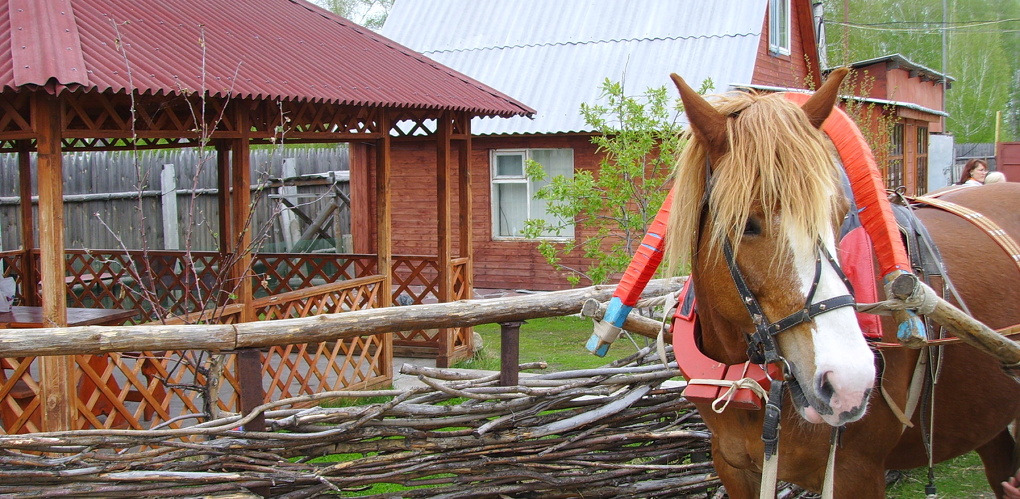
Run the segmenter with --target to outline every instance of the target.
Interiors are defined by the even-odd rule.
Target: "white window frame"
[[[791,23],[792,9],[791,0],[769,0],[769,49],[771,53],[778,55],[787,55],[791,54],[791,32],[792,28]]]
[[[532,213],[531,202],[534,198],[535,192],[539,187],[532,181],[528,179],[526,173],[528,161],[532,159],[532,151],[547,150],[559,150],[570,151],[571,159],[571,174],[574,168],[573,149],[569,148],[533,148],[529,149],[496,149],[490,151],[491,223],[491,232],[493,240],[504,241],[533,241],[542,240],[565,241],[575,239],[572,229],[569,234],[557,236],[542,236],[535,238],[526,237],[522,235],[500,235],[499,186],[505,184],[525,184],[527,191],[526,197],[529,203],[525,206],[526,214],[525,219],[535,218]],[[517,154],[522,157],[523,170],[520,175],[498,175],[497,170],[497,157]]]

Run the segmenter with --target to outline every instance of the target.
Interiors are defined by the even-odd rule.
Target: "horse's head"
[[[668,237],[669,255],[675,266],[690,265],[699,302],[699,314],[706,331],[701,341],[706,354],[731,365],[748,359],[748,351],[761,363],[761,344],[748,349],[748,334],[757,333],[778,347],[768,360],[778,362],[786,371],[798,411],[809,422],[839,425],[861,418],[876,375],[873,356],[864,339],[849,300],[847,287],[834,261],[830,265],[825,254],[836,255],[836,230],[848,207],[840,185],[838,165],[823,133],[819,129],[832,109],[845,70],[838,70],[803,106],[797,106],[780,94],[729,93],[710,103],[674,74],[690,123],[691,140],[677,166]],[[799,313],[815,305],[810,318]]]

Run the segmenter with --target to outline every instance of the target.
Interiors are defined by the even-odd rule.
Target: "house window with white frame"
[[[776,54],[789,55],[791,52],[791,4],[790,0],[769,0],[769,47],[771,53]]]
[[[524,237],[523,230],[527,219],[543,219],[554,225],[561,225],[560,221],[547,212],[547,200],[534,198],[535,193],[557,176],[573,177],[573,149],[515,149],[513,150],[494,150],[491,154],[491,161],[493,232],[493,239],[519,239]],[[529,159],[541,164],[546,174],[546,180],[533,180],[528,178],[526,172]],[[558,233],[550,232],[544,233],[540,237],[557,238],[573,238],[573,223],[568,223]]]

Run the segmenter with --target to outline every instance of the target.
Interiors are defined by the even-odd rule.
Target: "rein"
[[[778,468],[778,450],[780,423],[782,411],[783,391],[788,383],[791,395],[801,406],[808,404],[801,387],[795,378],[788,362],[781,354],[775,336],[798,325],[811,322],[818,315],[844,307],[854,307],[853,287],[835,260],[820,241],[816,244],[818,249],[815,258],[815,271],[813,280],[802,309],[774,322],[769,320],[756,297],[749,287],[734,258],[731,244],[727,239],[723,248],[727,266],[737,291],[755,326],[755,333],[746,333],[748,345],[747,353],[750,363],[762,366],[771,383],[765,402],[765,412],[761,437],[764,443],[764,456],[760,498],[771,498],[775,496]],[[849,293],[812,303],[822,274],[822,255],[847,287]],[[832,478],[836,443],[841,429],[834,427],[823,487],[823,497],[832,498]],[[705,190],[701,202],[702,212],[707,212],[710,193],[714,184],[710,160],[705,157]],[[782,369],[783,379],[772,379],[766,366],[774,363]]]

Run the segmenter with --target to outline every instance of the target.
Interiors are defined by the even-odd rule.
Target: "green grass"
[[[608,355],[603,358],[595,356],[585,349],[585,344],[592,332],[593,325],[592,320],[575,316],[531,319],[520,326],[519,343],[519,362],[524,363],[544,361],[549,365],[546,371],[558,371],[595,368],[632,354],[636,351],[633,343],[625,337],[621,336],[610,349]],[[486,324],[473,328],[482,336],[484,348],[472,359],[459,363],[454,367],[474,369],[500,370],[500,350],[501,332],[499,324]],[[636,340],[641,347],[646,344],[644,337]]]
[[[985,478],[981,462],[976,453],[972,452],[952,460],[936,465],[934,473],[938,499],[963,499],[994,498]],[[887,499],[909,499],[925,497],[924,489],[928,482],[927,468],[920,468],[906,471],[903,479],[892,485],[887,490]]]

